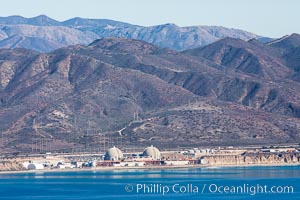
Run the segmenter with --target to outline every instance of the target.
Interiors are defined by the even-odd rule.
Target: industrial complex
[[[104,153],[100,154],[83,153],[79,154],[56,154],[48,152],[49,153],[33,156],[23,156],[12,158],[9,161],[17,163],[21,166],[19,169],[11,169],[14,170],[52,170],[77,169],[91,168],[96,169],[123,168],[138,168],[161,167],[174,167],[207,166],[230,165],[259,165],[263,164],[268,165],[300,164],[300,154],[299,147],[295,146],[281,147],[278,146],[269,148],[265,147],[257,148],[252,147],[246,148],[236,148],[230,147],[205,149],[195,148],[180,150],[167,150],[161,151],[157,148],[153,146],[146,147],[143,151],[137,152],[122,152],[122,150],[114,146],[113,146]]]

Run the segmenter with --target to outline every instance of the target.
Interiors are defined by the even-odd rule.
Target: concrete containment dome
[[[39,163],[29,163],[27,167],[28,170],[40,170],[44,169],[44,165]]]
[[[123,154],[121,150],[115,147],[113,147],[109,149],[106,153],[104,157],[104,160],[110,160],[114,161],[117,160],[121,160],[123,158]]]
[[[161,154],[160,152],[156,147],[150,146],[151,147],[147,147],[143,152],[143,156],[149,157],[153,159],[159,159],[161,158]]]

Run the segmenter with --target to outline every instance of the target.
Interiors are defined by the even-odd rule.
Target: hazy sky
[[[93,18],[103,18],[117,20],[139,25],[149,26],[153,25],[169,23],[174,23],[180,26],[201,25],[215,25],[242,29],[262,35],[272,37],[278,37],[295,32],[300,34],[300,27],[299,23],[300,15],[300,0],[146,0],[51,0],[0,0],[0,16],[19,15],[27,17],[31,17],[43,14],[60,21],[74,17]]]

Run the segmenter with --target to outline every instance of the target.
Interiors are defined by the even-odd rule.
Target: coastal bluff
[[[25,169],[21,163],[14,161],[0,161],[0,172],[3,171],[16,171],[25,170]]]
[[[165,161],[173,164],[170,164],[174,167],[180,166],[189,167],[193,167],[197,166],[201,167],[214,166],[248,166],[258,165],[256,166],[265,165],[273,166],[292,165],[300,165],[300,152],[296,151],[291,152],[246,152],[242,153],[234,152],[236,153],[211,154],[199,156],[198,158],[188,158],[188,160],[179,160],[175,161],[171,159],[171,160]],[[44,158],[38,157],[32,157],[9,159],[0,161],[0,172],[25,171],[30,170],[25,167],[24,163],[28,163],[28,159],[32,163],[43,165],[42,163],[49,163],[50,160],[55,161],[64,162],[60,160],[63,160],[67,158],[62,155],[58,156]],[[159,167],[166,167],[160,163],[163,161],[159,158],[160,159],[149,161],[146,164],[143,162],[143,165],[135,165],[130,167],[144,168],[156,166]],[[122,168],[121,163],[114,165],[112,160],[112,165],[108,165],[109,161],[105,161],[106,165],[99,165],[89,166],[90,168],[95,166],[95,169],[109,169],[109,167],[113,167]],[[129,161],[124,164],[123,168],[129,167],[132,163]],[[54,170],[59,170],[65,168],[59,167],[54,167]],[[83,165],[80,161],[80,168],[81,170]],[[46,168],[44,170],[50,170],[52,169]],[[63,165],[67,168],[67,165]],[[119,161],[114,162],[118,163]]]
[[[298,152],[295,152],[291,153],[247,153],[239,155],[216,155],[204,156],[201,158],[202,162],[212,166],[219,165],[275,165],[296,164],[300,164],[300,153]]]

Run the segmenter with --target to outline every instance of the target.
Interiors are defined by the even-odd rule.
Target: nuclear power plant
[[[200,153],[200,150],[191,152],[178,152],[168,151],[162,152],[157,148],[152,145],[147,147],[140,153],[135,152],[129,153],[123,153],[120,149],[115,146],[107,150],[107,151],[104,155],[104,159],[96,162],[96,166],[110,166],[119,167],[150,166],[176,165],[200,164],[199,156],[198,158],[196,153]]]
[[[286,162],[298,164],[300,161],[299,149],[293,147],[269,148],[236,148],[230,147],[207,149],[194,148],[188,149],[166,150],[161,150],[152,145],[145,148],[129,150],[125,148],[124,149],[113,146],[102,153],[91,153],[85,154],[81,153],[77,154],[60,154],[50,153],[42,155],[37,155],[29,157],[21,157],[15,158],[14,162],[21,164],[23,169],[32,170],[52,170],[58,169],[60,170],[78,168],[88,168],[103,169],[112,167],[113,168],[139,167],[143,168],[162,167],[177,167],[181,166],[186,167],[194,166],[227,165],[241,165],[256,164],[259,157],[260,162],[268,164],[269,163],[286,163]]]

